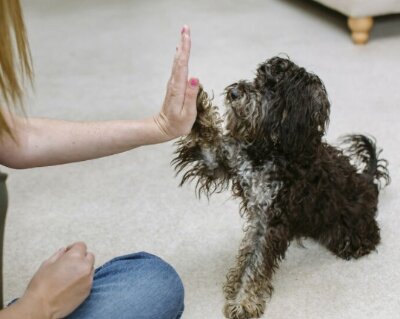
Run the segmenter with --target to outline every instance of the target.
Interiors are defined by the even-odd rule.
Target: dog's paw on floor
[[[224,314],[226,318],[233,319],[243,319],[258,318],[262,316],[265,310],[265,302],[261,301],[261,303],[256,302],[247,300],[235,301],[227,301],[224,307]]]

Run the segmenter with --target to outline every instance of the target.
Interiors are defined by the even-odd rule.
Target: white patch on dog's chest
[[[237,174],[238,179],[248,203],[248,209],[260,209],[264,211],[269,207],[277,195],[282,186],[282,183],[271,179],[271,174],[275,169],[272,163],[268,162],[261,168],[254,169],[249,161],[244,161],[239,167]]]

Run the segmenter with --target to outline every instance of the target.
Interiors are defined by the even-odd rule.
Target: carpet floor
[[[397,318],[400,311],[400,240],[396,240],[400,227],[400,183],[399,121],[400,111],[400,15],[377,18],[369,44],[355,47],[350,39],[345,17],[310,1],[293,0],[203,1],[53,0],[24,0],[24,8],[36,73],[35,90],[27,104],[27,113],[32,116],[77,120],[137,119],[151,116],[160,110],[181,26],[186,23],[191,26],[193,39],[190,74],[199,78],[206,90],[215,92],[215,103],[221,106],[223,88],[236,80],[252,78],[258,63],[280,53],[288,54],[295,62],[319,75],[326,85],[332,105],[330,125],[326,139],[333,144],[340,135],[353,132],[370,133],[376,137],[383,156],[389,160],[392,184],[381,192],[378,219],[381,229],[382,241],[377,252],[356,261],[343,261],[312,241],[304,240],[305,249],[293,243],[274,278],[275,292],[267,307],[265,318],[329,319],[350,318]],[[147,251],[162,257],[176,268],[185,285],[186,294],[184,319],[222,318],[223,293],[221,288],[227,271],[232,265],[242,236],[242,221],[238,212],[238,204],[228,192],[213,196],[209,201],[196,199],[193,185],[178,188],[179,181],[170,165],[174,148],[172,143],[148,146],[122,154],[93,161],[52,167],[23,170],[1,169],[8,174],[10,205],[6,228],[5,255],[5,297],[7,301],[22,294],[29,280],[42,261],[60,247],[82,239],[97,256],[96,266],[117,255],[138,251]]]

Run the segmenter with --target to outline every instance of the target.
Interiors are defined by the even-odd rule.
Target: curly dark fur
[[[307,237],[317,240],[337,256],[345,259],[358,258],[374,250],[381,239],[376,218],[379,185],[388,184],[390,180],[387,168],[387,160],[379,159],[374,140],[362,135],[350,135],[342,139],[346,148],[342,150],[329,145],[322,139],[329,120],[330,106],[325,88],[319,77],[298,66],[288,59],[274,57],[259,66],[254,81],[240,81],[227,87],[225,91],[225,103],[227,107],[225,131],[222,127],[222,120],[205,91],[200,90],[197,101],[198,117],[190,134],[177,142],[177,156],[173,162],[178,172],[185,171],[181,184],[197,178],[197,192],[210,196],[213,192],[223,190],[231,186],[233,194],[241,199],[241,211],[246,220],[245,235],[237,257],[236,266],[229,271],[224,289],[226,300],[224,311],[226,317],[237,319],[259,317],[264,313],[266,300],[271,296],[273,288],[271,282],[273,274],[292,240]]]

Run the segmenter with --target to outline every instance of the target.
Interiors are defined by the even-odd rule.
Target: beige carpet
[[[346,262],[337,258],[311,241],[305,241],[306,250],[293,243],[274,279],[275,291],[264,318],[328,319],[351,318],[397,318],[400,311],[400,243],[398,239],[400,226],[399,197],[400,136],[398,126],[400,111],[400,15],[377,19],[369,44],[362,47],[354,46],[350,40],[344,17],[309,1],[249,0],[245,1],[211,0],[194,1],[62,0],[25,0],[24,4],[36,71],[36,94],[29,103],[28,113],[33,116],[80,120],[125,119],[148,117],[158,111],[162,102],[181,25],[187,23],[191,25],[193,39],[191,74],[199,77],[206,88],[215,92],[217,103],[222,101],[220,94],[225,86],[239,79],[252,77],[257,64],[279,53],[287,53],[293,60],[318,74],[326,83],[332,104],[331,123],[327,139],[333,142],[343,133],[368,132],[376,137],[385,157],[390,161],[392,184],[381,193],[378,219],[382,230],[382,242],[378,252],[357,261]],[[97,265],[117,255],[144,250],[161,256],[173,265],[181,275],[186,288],[186,311],[183,319],[222,318],[223,297],[221,287],[228,269],[232,265],[242,234],[237,202],[226,193],[215,196],[209,201],[196,199],[192,185],[180,188],[169,163],[174,149],[171,143],[141,148],[124,154],[94,161],[63,166],[19,171],[2,168],[9,174],[10,205],[6,233],[5,264],[5,296],[7,300],[22,294],[29,279],[41,262],[59,247],[83,239],[97,256]]]

